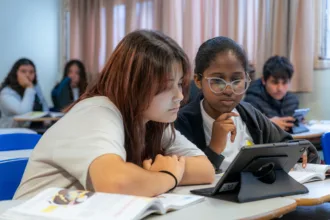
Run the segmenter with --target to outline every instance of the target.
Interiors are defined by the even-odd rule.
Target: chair
[[[16,133],[15,133],[11,134],[4,134],[0,135],[0,151],[23,150],[32,149],[34,149],[41,137],[41,135],[37,134]]]
[[[321,143],[324,159],[325,164],[330,164],[330,132],[326,132],[328,133],[324,133],[321,138]]]
[[[4,160],[0,161],[0,176],[1,174],[0,183],[0,201],[3,200],[11,200],[13,197],[19,185],[23,175],[28,159],[26,158],[18,158],[20,159]]]

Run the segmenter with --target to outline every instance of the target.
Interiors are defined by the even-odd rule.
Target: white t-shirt
[[[251,136],[245,124],[242,120],[240,116],[237,117],[232,117],[232,119],[236,127],[237,131],[236,137],[233,143],[232,143],[230,139],[231,135],[230,132],[227,137],[227,142],[226,147],[222,153],[222,154],[225,158],[219,168],[225,171],[236,156],[240,150],[247,142],[248,141],[252,143],[253,141]],[[200,103],[202,117],[203,119],[203,125],[206,143],[207,146],[209,146],[211,139],[212,133],[213,123],[215,120],[208,115],[205,110],[203,106],[203,104],[204,98]],[[235,109],[234,108],[232,112],[238,113],[239,112]]]
[[[44,134],[32,153],[20,185],[15,195],[14,199],[27,199],[35,195],[39,192],[50,187],[58,187],[72,189],[94,190],[88,176],[88,170],[90,165],[96,158],[106,154],[116,154],[126,161],[126,152],[124,146],[124,128],[121,114],[115,105],[106,97],[101,96],[86,99],[78,103],[62,118],[56,123]],[[178,132],[176,132],[176,139],[172,145],[165,150],[165,155],[192,156],[197,156],[205,154]],[[163,141],[168,140],[170,129],[164,133]]]

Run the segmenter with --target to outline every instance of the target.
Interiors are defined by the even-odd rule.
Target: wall
[[[4,78],[8,73],[11,67],[16,60],[22,57],[30,58],[36,65],[39,83],[46,98],[49,104],[52,105],[50,96],[50,92],[57,80],[61,71],[59,68],[60,59],[60,24],[61,0],[0,0],[0,81],[2,82]]]
[[[309,93],[299,93],[297,94],[299,98],[300,102],[300,107],[303,108],[310,108],[311,110],[307,118],[308,120],[312,119],[323,120],[330,120],[330,70],[316,70],[315,72],[314,70],[314,75],[313,92]]]

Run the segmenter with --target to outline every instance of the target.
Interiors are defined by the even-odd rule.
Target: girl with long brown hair
[[[118,45],[105,66],[96,84],[90,87],[70,108],[67,114],[47,131],[40,140],[31,156],[15,198],[29,198],[47,187],[58,187],[115,193],[148,196],[154,196],[169,191],[178,184],[194,184],[211,183],[214,178],[214,169],[201,150],[200,150],[174,129],[173,124],[184,96],[188,91],[188,86],[190,79],[190,70],[188,58],[181,48],[170,38],[159,32],[140,30],[128,34]]]

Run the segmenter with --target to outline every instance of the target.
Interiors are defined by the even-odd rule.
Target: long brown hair
[[[145,125],[143,121],[142,114],[149,106],[154,96],[167,89],[168,83],[168,79],[172,76],[174,66],[179,64],[182,68],[183,76],[183,94],[186,100],[188,94],[191,72],[188,57],[175,41],[162,33],[155,31],[139,30],[130,33],[123,38],[114,51],[101,72],[96,83],[89,88],[75,103],[87,98],[95,96],[106,96],[114,103],[122,114],[125,133],[125,147],[127,155],[127,161],[141,166],[144,159],[155,158],[156,154],[163,153],[164,148],[173,143],[175,136],[173,124],[150,121]],[[170,125],[172,130],[170,142],[166,143],[162,143],[162,139],[165,129]]]

